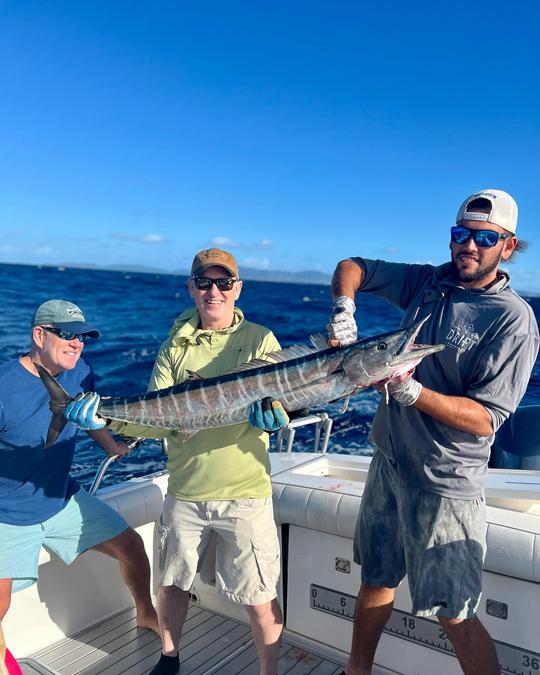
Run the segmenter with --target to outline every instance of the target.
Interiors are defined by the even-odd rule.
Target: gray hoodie
[[[425,344],[446,344],[448,348],[422,361],[415,370],[415,377],[426,387],[442,394],[468,397],[484,405],[492,417],[495,431],[517,407],[525,391],[538,353],[539,343],[538,326],[531,307],[510,288],[508,275],[500,270],[498,280],[487,289],[465,289],[452,274],[451,262],[440,266],[403,264],[360,258],[352,259],[365,270],[366,276],[361,291],[377,295],[404,311],[402,327],[429,315],[429,319],[421,329],[417,342]],[[484,483],[493,436],[481,437],[450,427],[412,407],[402,407],[390,398],[388,405],[383,398],[380,403],[372,427],[371,440],[389,459],[397,464],[399,472],[410,484],[447,497],[474,499],[483,495]]]

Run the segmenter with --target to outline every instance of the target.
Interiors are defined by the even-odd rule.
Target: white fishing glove
[[[388,394],[398,403],[403,406],[411,406],[416,402],[423,388],[422,384],[412,377],[412,372],[406,379],[395,381],[389,380],[385,383],[384,388],[387,394],[387,403],[388,401]]]
[[[328,336],[329,340],[335,340],[339,341],[340,345],[344,346],[353,342],[357,339],[357,326],[354,318],[355,304],[352,299],[347,296],[340,296],[334,302],[332,315],[330,321],[327,326]]]

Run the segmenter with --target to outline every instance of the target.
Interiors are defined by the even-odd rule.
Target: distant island
[[[329,285],[331,280],[331,275],[317,271],[309,271],[291,272],[279,270],[261,270],[254,268],[241,267],[241,278],[245,280],[265,281],[269,282]],[[57,264],[30,265],[36,267],[48,267],[58,269],[85,269],[101,271],[112,271],[126,273],[159,274],[182,276],[189,276],[190,272],[185,269],[171,271],[143,265],[112,265],[104,266],[88,263],[59,263]],[[6,264],[18,264],[16,263],[2,263]]]
[[[309,270],[297,272],[292,272],[280,270],[261,270],[254,268],[241,267],[241,279],[248,280],[283,283],[311,284],[329,286],[333,275],[313,270]],[[75,269],[86,269],[100,271],[109,271],[125,273],[168,275],[188,277],[190,273],[186,268],[172,271],[154,267],[134,264],[130,265],[116,265],[102,266],[89,263],[69,263],[30,265],[22,263],[5,263],[0,261],[0,265],[22,265],[41,268],[47,267],[60,270]],[[515,289],[522,297],[531,298],[540,298],[540,292]]]

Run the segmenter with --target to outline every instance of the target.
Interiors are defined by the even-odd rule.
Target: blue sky
[[[337,260],[354,254],[403,261],[441,263],[448,259],[448,233],[462,198],[485,186],[508,190],[521,208],[518,232],[531,246],[510,268],[515,288],[540,292],[540,100],[538,33],[540,10],[533,2],[293,2],[152,2],[146,1],[0,1],[0,229],[0,262],[142,264],[173,270],[188,267],[195,251],[216,244],[233,250],[241,265],[264,269],[332,271]]]

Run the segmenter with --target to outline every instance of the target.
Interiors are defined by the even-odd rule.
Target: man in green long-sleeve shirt
[[[276,592],[280,569],[280,548],[273,513],[267,431],[276,430],[287,423],[287,416],[279,405],[265,412],[260,402],[252,406],[249,422],[200,431],[189,439],[177,432],[143,428],[136,425],[115,423],[111,426],[125,435],[167,437],[169,482],[161,523],[160,564],[160,587],[158,597],[158,612],[162,636],[162,655],[152,675],[167,675],[179,672],[178,646],[188,607],[189,589],[212,540],[216,536],[216,587],[226,597],[245,606],[249,614],[262,675],[276,675],[283,619]],[[235,304],[242,290],[235,258],[230,254],[217,248],[198,252],[193,262],[188,288],[196,306],[183,312],[176,320],[158,353],[148,390],[162,389],[187,380],[190,371],[204,377],[221,375],[241,364],[280,349],[279,343],[270,330],[246,320]],[[67,412],[68,418],[84,427],[91,423],[99,398],[96,394],[96,404],[82,416],[77,412]]]

